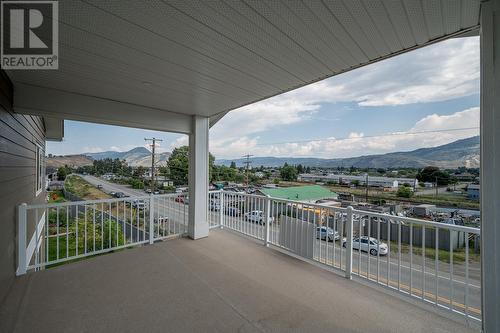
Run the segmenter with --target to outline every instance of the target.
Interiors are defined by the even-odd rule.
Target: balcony
[[[181,237],[185,232],[188,206],[175,195],[167,195],[26,206],[20,206],[20,235],[24,230],[26,238],[20,237],[19,248],[25,259],[20,258],[19,276],[0,313],[0,331],[16,332],[39,331],[230,331],[413,332],[472,332],[479,327],[480,297],[476,263],[468,257],[473,255],[470,238],[480,232],[476,229],[312,204],[307,204],[258,196],[219,191],[210,193],[208,221],[212,228],[209,237],[193,242]],[[377,253],[360,252],[355,240],[368,235],[378,240]],[[441,255],[434,260],[413,250],[419,248],[443,248],[444,241],[449,249],[449,261]],[[465,251],[466,261],[454,262],[454,251]],[[321,227],[331,228],[333,233],[320,234]],[[387,255],[380,249],[384,241],[389,247]],[[461,238],[468,241],[455,247]],[[405,242],[412,250],[405,253]],[[29,226],[32,220],[37,221],[34,228]],[[112,250],[115,254],[99,255]],[[257,211],[262,214],[247,214]]]

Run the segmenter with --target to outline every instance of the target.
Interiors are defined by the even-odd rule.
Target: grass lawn
[[[66,190],[72,193],[83,200],[89,200],[106,199],[111,198],[109,195],[98,189],[94,186],[80,177],[75,175],[71,175],[66,178],[65,182],[65,186]]]
[[[52,261],[76,256],[78,247],[78,255],[85,253],[85,246],[88,252],[94,252],[94,238],[95,240],[95,251],[123,245],[125,244],[125,239],[120,225],[116,221],[108,220],[103,221],[103,229],[100,223],[95,223],[95,231],[93,224],[88,222],[85,224],[80,216],[78,223],[78,242],[76,236],[76,223],[74,219],[70,219],[70,226],[68,230],[66,228],[66,223],[60,220],[59,231],[55,222],[49,224],[49,239],[46,245],[48,248],[48,261]],[[85,228],[87,233],[87,240],[85,245]],[[53,267],[61,264],[53,264],[48,267]],[[72,261],[80,260],[82,258],[71,260]]]

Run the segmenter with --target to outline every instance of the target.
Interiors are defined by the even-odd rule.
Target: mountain
[[[133,167],[144,166],[142,167],[147,167],[151,166],[151,152],[144,147],[137,147],[125,152],[112,151],[108,151],[96,153],[84,153],[84,155],[96,160],[106,159],[107,158],[125,160],[127,164]],[[168,160],[171,154],[170,152],[166,152],[162,153],[156,154],[157,166],[164,166]]]
[[[456,168],[462,166],[474,168],[479,166],[479,156],[480,152],[479,143],[479,136],[475,136],[432,148],[423,148],[406,152],[397,152],[375,155],[369,155],[349,158],[327,159],[318,158],[268,157],[259,157],[249,158],[253,166],[279,167],[286,163],[293,165],[301,164],[304,166],[310,166],[330,168],[343,166],[348,167],[352,166],[360,168],[377,168],[404,167],[421,168],[430,165],[437,166],[443,168]],[[229,166],[233,160],[239,168],[243,166],[246,159],[222,159],[214,161],[216,164]]]
[[[67,165],[71,167],[77,167],[89,165],[93,165],[93,161],[90,157],[83,155],[76,155],[56,156],[52,156],[47,157],[45,161],[46,161],[46,167],[51,169],[55,168],[56,169],[62,166]]]
[[[126,159],[127,157],[138,158],[147,156],[151,154],[149,150],[144,147],[137,147],[125,152],[113,151],[107,151],[95,153],[86,153],[82,154],[90,157],[95,160],[99,160],[109,158],[114,159],[118,158],[119,159]]]

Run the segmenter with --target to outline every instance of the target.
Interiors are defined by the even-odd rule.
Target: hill
[[[107,158],[125,160],[127,164],[133,167],[144,166],[142,167],[147,167],[151,166],[151,152],[144,147],[137,147],[127,151],[123,152],[115,151],[108,151],[96,153],[84,153],[84,155],[96,160],[99,160]],[[165,153],[156,154],[157,166],[164,166],[168,160],[171,154],[170,152],[163,152]]]
[[[374,168],[405,167],[420,168],[430,165],[437,166],[443,168],[455,168],[463,166],[474,168],[479,166],[479,156],[480,152],[479,143],[479,136],[478,136],[455,141],[451,143],[431,148],[423,148],[406,152],[397,152],[375,155],[369,155],[349,158],[329,159],[316,158],[270,157],[255,157],[250,159],[253,166],[279,167],[286,163],[293,165],[301,164],[305,166],[325,167],[331,168],[345,166],[343,167]],[[229,166],[233,160],[238,167],[243,167],[245,159],[223,159],[214,161],[216,164]]]
[[[52,169],[56,169],[62,166],[79,167],[93,164],[93,160],[87,156],[83,155],[68,155],[64,156],[52,156],[46,158],[46,167]]]

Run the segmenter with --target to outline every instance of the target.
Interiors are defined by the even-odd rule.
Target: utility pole
[[[242,163],[244,163],[246,167],[246,186],[248,189],[249,181],[248,173],[249,171],[249,167],[252,162],[250,161],[250,157],[254,156],[253,155],[248,154],[243,156],[245,159],[246,157],[246,161]]]
[[[435,189],[436,187],[435,195],[437,198],[438,194],[438,178],[439,177],[435,176]]]
[[[368,173],[366,173],[366,181],[365,179],[366,183],[365,182],[366,187],[365,200],[368,204]]]
[[[151,189],[151,193],[154,193],[155,187],[155,150],[156,142],[161,142],[164,140],[159,139],[152,137],[154,138],[147,138],[143,139],[146,141],[150,141],[153,142],[149,145],[152,147],[151,170],[151,183],[150,185]]]

